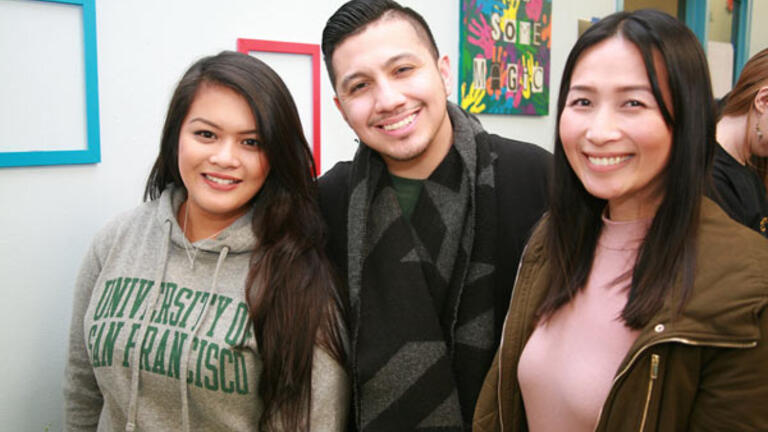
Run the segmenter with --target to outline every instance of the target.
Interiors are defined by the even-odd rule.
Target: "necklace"
[[[197,255],[199,251],[199,248],[193,244],[187,237],[188,219],[188,204],[185,203],[184,222],[183,235],[184,233],[184,241],[183,245],[188,259],[190,263],[190,267],[194,270],[194,263]],[[201,241],[208,240],[214,238],[220,234],[227,227],[225,227],[220,230],[209,236],[197,241]]]

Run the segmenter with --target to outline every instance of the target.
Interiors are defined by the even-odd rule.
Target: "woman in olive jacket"
[[[696,37],[678,21],[658,11],[611,14],[581,35],[566,61],[558,103],[558,135],[555,143],[552,209],[541,221],[524,252],[505,324],[501,344],[478,399],[473,426],[474,431],[686,431],[768,431],[768,274],[768,247],[758,234],[732,221],[715,203],[703,197],[714,150],[714,118],[706,60]]]

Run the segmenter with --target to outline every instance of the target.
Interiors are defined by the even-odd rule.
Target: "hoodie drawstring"
[[[188,364],[193,341],[203,323],[217,292],[218,279],[219,271],[229,252],[230,247],[224,247],[220,252],[213,278],[209,301],[204,304],[198,321],[188,342],[183,347],[182,358],[179,377],[181,394],[182,425],[185,432],[190,430],[187,380]],[[144,308],[143,317],[138,337],[139,342],[134,347],[136,355],[132,364],[131,379],[131,389],[127,423],[125,428],[125,432],[134,432],[136,428],[136,421],[138,410],[138,402],[140,367],[141,353],[147,329],[158,300],[160,291],[159,284],[157,289],[153,290]],[[166,233],[161,263],[155,282],[161,284],[164,278],[170,249],[171,237],[171,221],[165,221]]]
[[[139,331],[138,342],[134,348],[134,360],[132,365],[131,378],[131,389],[127,423],[126,422],[125,432],[133,432],[136,427],[136,420],[138,408],[139,377],[141,356],[145,335],[159,296],[160,289],[159,287],[164,278],[169,255],[171,239],[172,224],[170,220],[166,220],[164,224],[165,230],[165,237],[164,248],[161,256],[162,260],[158,270],[157,275],[154,280],[157,286],[152,292],[144,308],[142,323]]]
[[[184,344],[182,352],[179,378],[181,394],[181,402],[182,430],[186,432],[190,431],[187,378],[189,358],[194,339],[205,321],[206,316],[210,308],[209,306],[213,303],[217,292],[217,287],[219,271],[229,252],[229,247],[225,246],[220,252],[214,274],[210,294],[210,300],[203,305],[203,309],[192,333],[188,343]]]

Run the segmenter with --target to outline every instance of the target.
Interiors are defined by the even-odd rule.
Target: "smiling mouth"
[[[411,124],[414,120],[416,116],[416,113],[414,113],[395,123],[384,125],[380,127],[386,131],[393,131],[407,126]]]
[[[204,178],[214,183],[224,185],[229,185],[236,184],[241,182],[241,180],[239,180],[231,178],[223,178],[207,174],[203,174]]]
[[[587,156],[588,160],[593,164],[599,166],[611,166],[616,165],[629,159],[633,156],[629,155],[624,155],[626,156],[605,157]]]

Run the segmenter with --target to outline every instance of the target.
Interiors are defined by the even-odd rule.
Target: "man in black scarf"
[[[341,7],[328,21],[323,33],[322,51],[336,95],[334,102],[361,142],[353,161],[340,163],[320,179],[320,204],[329,226],[329,253],[348,288],[353,399],[351,428],[366,431],[434,430],[469,431],[477,396],[500,339],[500,333],[522,250],[534,224],[545,210],[550,155],[538,147],[485,133],[478,120],[447,101],[451,80],[448,57],[440,57],[429,27],[419,14],[390,0],[352,0]]]

